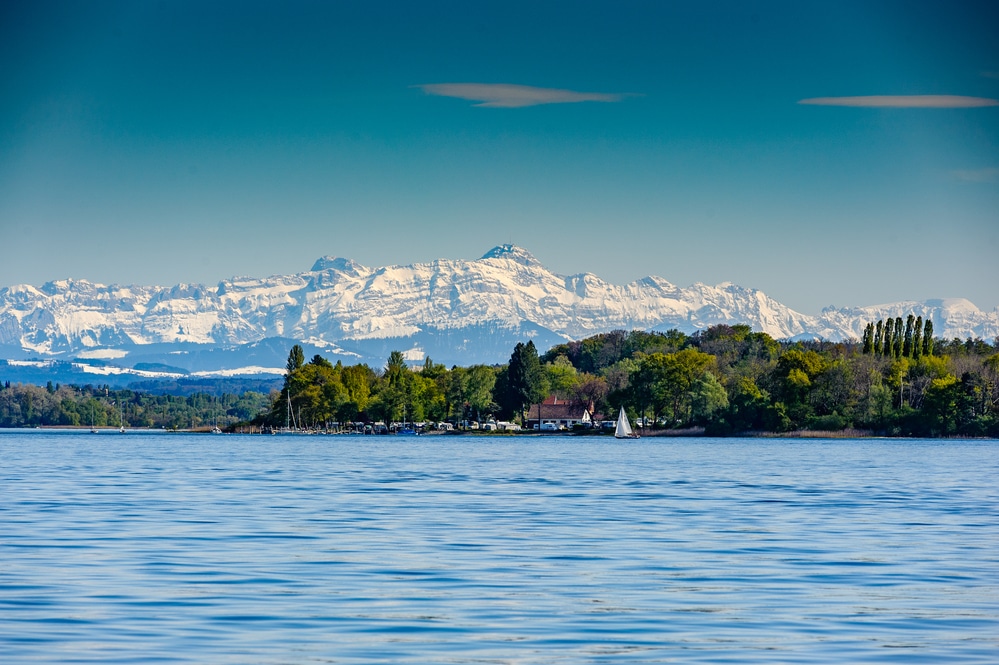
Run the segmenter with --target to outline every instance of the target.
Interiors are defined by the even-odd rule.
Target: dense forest
[[[173,429],[190,429],[233,426],[238,423],[251,421],[270,405],[272,397],[258,392],[246,391],[241,394],[223,393],[216,395],[201,393],[182,396],[89,385],[79,387],[48,384],[44,387],[6,382],[0,385],[0,427],[25,427],[40,426],[147,427]]]
[[[283,388],[266,396],[256,393],[176,397],[98,388],[6,386],[0,391],[0,427],[51,424],[118,424],[182,428],[214,423],[330,429],[347,422],[443,422],[481,421],[491,418],[524,422],[529,406],[553,395],[586,408],[594,419],[613,416],[622,405],[634,419],[653,429],[702,431],[712,435],[775,432],[852,430],[876,435],[999,437],[999,341],[934,339],[931,324],[913,316],[869,323],[861,342],[779,342],[746,326],[715,326],[691,335],[674,330],[663,333],[617,331],[559,345],[540,355],[532,342],[517,344],[505,366],[444,367],[428,358],[418,367],[410,367],[401,352],[392,352],[384,368],[334,363],[318,355],[307,361],[300,346],[290,349]]]
[[[620,406],[651,428],[665,429],[703,428],[707,434],[728,435],[751,432],[830,431],[854,430],[888,436],[999,436],[999,347],[980,340],[933,339],[931,322],[911,317],[871,323],[861,343],[779,342],[746,326],[717,326],[689,335],[674,330],[663,333],[617,331],[559,345],[539,355],[532,342],[516,346],[506,366],[445,367],[429,359],[412,371],[399,351],[392,353],[384,370],[378,371],[364,365],[334,365],[319,355],[306,362],[298,346],[289,355],[286,380],[266,419],[276,426],[292,421],[303,426],[322,426],[328,422],[373,421],[445,421],[482,420],[488,417],[524,422],[527,407],[551,395],[583,405],[596,418],[615,414]]]

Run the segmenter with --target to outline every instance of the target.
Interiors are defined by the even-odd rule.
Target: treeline
[[[663,333],[617,331],[559,345],[540,355],[532,342],[517,344],[506,366],[445,367],[428,359],[412,370],[401,353],[392,352],[384,369],[335,364],[318,355],[306,362],[300,347],[294,347],[289,355],[285,384],[259,422],[276,426],[324,427],[345,422],[451,421],[497,419],[525,422],[529,407],[552,395],[584,407],[596,418],[613,416],[621,406],[648,426],[667,429],[702,427],[709,434],[857,429],[890,436],[999,436],[999,348],[981,340],[941,340],[932,338],[932,324],[913,317],[870,324],[861,343],[779,342],[746,326],[718,326],[690,335],[674,330]]]
[[[934,346],[932,321],[928,319],[924,323],[921,316],[916,317],[910,313],[903,326],[901,317],[868,323],[862,337],[862,353],[898,359],[903,357],[918,360],[923,356],[932,356]]]
[[[513,420],[524,424],[529,407],[553,395],[588,411],[593,419],[612,418],[621,406],[648,427],[675,429],[698,427],[713,435],[810,430],[831,431],[854,429],[887,436],[999,436],[999,342],[933,338],[931,322],[909,317],[870,323],[861,342],[779,342],[746,326],[715,326],[691,335],[674,330],[662,333],[616,331],[557,346],[540,355],[532,342],[517,344],[505,366],[446,367],[429,359],[412,369],[401,352],[392,352],[384,368],[333,363],[318,354],[307,362],[299,345],[290,350],[282,389],[269,393],[167,395],[97,386],[0,385],[0,427],[52,425],[188,428],[241,423],[275,427],[332,428],[336,423]]]
[[[178,429],[218,426],[224,428],[238,423],[251,421],[268,408],[273,398],[258,392],[248,391],[241,394],[224,393],[217,395],[202,393],[180,396],[111,388],[107,386],[66,386],[49,383],[45,387],[5,382],[0,387],[0,427],[66,426],[127,427],[144,427]]]
[[[290,350],[283,389],[277,393],[269,411],[256,424],[278,427],[329,428],[335,423],[362,422],[407,422],[483,419],[498,410],[493,398],[498,368],[483,365],[447,368],[428,359],[415,371],[410,369],[402,353],[393,350],[384,369],[377,371],[364,364],[345,366],[339,362],[334,365],[318,354],[306,363],[301,346],[296,345]]]

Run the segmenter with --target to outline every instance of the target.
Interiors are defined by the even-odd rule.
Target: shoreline
[[[825,430],[799,430],[787,432],[748,432],[726,435],[707,435],[702,428],[689,428],[681,430],[655,430],[640,434],[640,439],[679,438],[735,439],[743,438],[762,439],[836,439],[840,440],[883,439],[908,440],[912,439],[969,440],[995,441],[999,439],[987,437],[915,437],[880,434],[865,430],[848,429],[835,431]],[[460,436],[491,438],[520,437],[550,437],[613,438],[612,433],[597,431],[576,431],[548,432],[523,431],[439,431],[435,430],[419,434],[419,437]],[[126,433],[199,434],[212,434],[211,427],[173,429],[146,427],[125,427]],[[42,425],[27,427],[0,427],[0,431],[43,430],[73,432],[89,432],[92,428],[88,426],[64,425]],[[303,433],[306,436],[346,436],[365,438],[395,438],[396,434],[378,435],[360,435],[348,432],[334,433]],[[98,426],[93,434],[120,433],[117,426]],[[270,436],[258,431],[229,431],[223,430],[223,434]]]

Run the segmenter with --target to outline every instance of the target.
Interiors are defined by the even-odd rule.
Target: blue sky
[[[71,277],[110,283],[214,282],[235,275],[261,276],[307,270],[320,255],[346,256],[370,266],[480,256],[496,244],[515,242],[564,275],[588,271],[620,284],[654,273],[680,285],[729,281],[762,290],[801,312],[910,299],[967,297],[985,310],[999,306],[999,53],[999,4],[992,2],[425,2],[40,2],[0,5],[0,286]]]

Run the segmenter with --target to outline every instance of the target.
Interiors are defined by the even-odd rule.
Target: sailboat
[[[639,436],[633,432],[623,406],[622,405],[618,417],[614,437],[620,439],[626,439],[639,438]]]
[[[276,430],[272,430],[272,434],[307,434],[306,430],[300,429],[299,424],[301,420],[301,412],[299,412],[299,422],[296,422],[295,415],[291,401],[290,388],[287,400],[286,419],[286,423],[284,428],[280,428]]]

